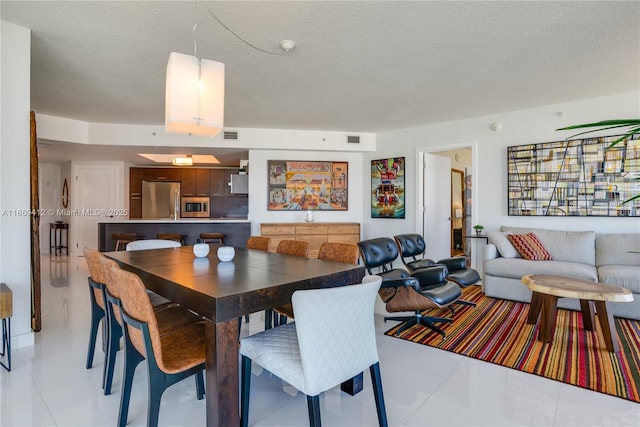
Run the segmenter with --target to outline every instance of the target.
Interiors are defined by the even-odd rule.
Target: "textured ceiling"
[[[196,35],[198,56],[226,63],[225,127],[310,129],[375,132],[519,109],[640,89],[640,2],[463,1],[365,2],[257,2],[81,1],[4,1],[0,2],[1,19],[32,29],[32,107],[36,112],[93,122],[114,123],[163,124],[164,118],[164,81],[167,58],[171,51],[193,54],[193,25],[197,21]],[[209,16],[208,7],[231,29],[259,48],[283,54],[278,44],[281,39],[295,40],[296,48],[285,56],[262,53],[243,43]]]

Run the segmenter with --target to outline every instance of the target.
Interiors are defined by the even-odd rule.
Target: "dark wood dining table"
[[[294,291],[302,289],[312,289],[342,286],[361,282],[365,272],[364,267],[315,259],[309,259],[235,247],[235,256],[232,261],[222,262],[216,257],[217,245],[210,245],[211,249],[207,258],[195,258],[191,246],[169,249],[111,252],[103,254],[114,260],[124,269],[139,275],[147,288],[194,311],[205,318],[206,368],[206,418],[208,426],[239,426],[239,317],[289,302]]]

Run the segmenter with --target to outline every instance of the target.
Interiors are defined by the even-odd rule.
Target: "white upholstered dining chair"
[[[359,374],[366,368],[370,369],[378,417],[380,426],[387,426],[386,416],[374,327],[374,304],[381,282],[380,276],[365,276],[361,284],[324,289],[294,291],[292,298],[295,322],[243,338],[239,344],[242,357],[241,402],[241,426],[248,426],[251,365],[253,361],[299,390],[307,396],[310,426],[320,426],[319,394]]]
[[[139,240],[133,241],[127,244],[126,249],[128,251],[143,250],[156,249],[169,248],[173,248],[182,246],[180,242],[175,241],[171,240],[155,239],[149,239],[147,240]]]

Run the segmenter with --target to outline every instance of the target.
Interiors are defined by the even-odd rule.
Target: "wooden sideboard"
[[[271,237],[270,251],[275,252],[277,246],[280,241],[285,239],[292,240],[307,241],[309,244],[309,257],[316,258],[321,244],[325,242],[334,242],[357,243],[360,239],[360,223],[318,223],[314,222],[306,223],[261,223],[261,235],[267,237]]]

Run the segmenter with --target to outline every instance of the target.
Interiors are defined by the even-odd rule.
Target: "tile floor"
[[[390,426],[640,426],[640,405],[631,402],[412,343],[384,336],[385,325],[380,317],[376,317],[383,384]],[[89,303],[84,258],[44,255],[42,261],[43,283],[43,330],[36,335],[36,346],[14,349],[12,373],[0,369],[0,426],[114,426],[117,419],[122,361],[120,351],[112,396],[103,396],[101,386],[103,360],[101,351],[97,350],[93,369],[84,369],[88,333]],[[254,368],[250,424],[254,426],[307,426],[306,400],[291,387],[263,371]],[[364,391],[352,398],[336,389],[326,392],[320,401],[324,426],[375,426],[377,422],[374,400],[367,371]],[[160,416],[160,426],[205,425],[205,403],[195,400],[195,383],[189,379],[173,386],[164,393]],[[143,362],[135,375],[129,420],[129,426],[143,426],[146,421],[146,374]],[[243,328],[243,334],[257,332],[263,323],[257,313]]]

